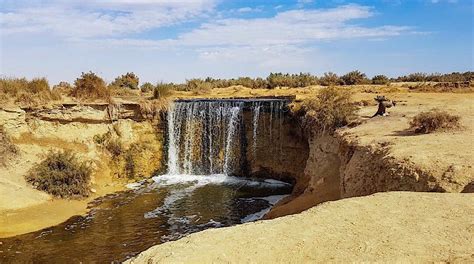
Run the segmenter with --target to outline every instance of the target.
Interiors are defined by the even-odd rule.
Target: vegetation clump
[[[149,177],[154,170],[150,172],[150,168],[156,166],[156,156],[159,156],[156,145],[154,146],[147,140],[143,140],[141,139],[126,147],[120,140],[120,137],[110,132],[108,132],[102,135],[94,135],[94,141],[101,147],[108,152],[111,158],[110,162],[110,166],[116,178],[125,179],[135,179]]]
[[[118,138],[114,137],[110,131],[102,135],[98,134],[93,137],[94,142],[104,148],[111,154],[112,158],[116,158],[123,154],[125,151],[123,145]]]
[[[410,128],[413,129],[417,133],[430,133],[438,131],[443,131],[457,129],[461,127],[460,122],[460,116],[451,114],[447,112],[436,109],[432,109],[432,110],[419,113],[414,117],[410,123]]]
[[[342,76],[341,78],[343,81],[345,85],[355,85],[369,83],[365,74],[357,70],[354,71],[352,71]]]
[[[106,99],[106,100],[110,99],[110,92],[106,85],[105,81],[99,76],[92,72],[85,73],[83,72],[80,77],[75,80],[74,85],[75,86],[71,94],[72,96],[83,99]]]
[[[132,72],[127,72],[126,74],[119,76],[111,83],[111,87],[116,88],[124,88],[136,90],[139,86],[139,79],[137,75],[136,75]]]
[[[141,92],[145,93],[152,92],[155,88],[155,87],[152,83],[148,82],[146,82],[142,84],[140,88]]]
[[[64,151],[50,151],[44,160],[32,168],[26,177],[26,181],[33,185],[36,189],[44,191],[56,197],[65,198],[81,198],[89,196],[90,192],[89,187],[90,178],[92,173],[92,169],[88,163],[80,161],[71,151],[66,150]]]
[[[390,84],[390,80],[387,76],[383,75],[375,75],[372,79],[372,84],[381,85],[385,85]]]
[[[344,83],[340,77],[336,74],[332,72],[326,72],[328,73],[324,73],[324,74],[320,79],[319,84],[323,86],[331,86],[344,84]]]
[[[293,88],[300,87],[305,87],[318,84],[318,78],[315,76],[308,73],[291,74],[275,73],[271,73],[267,78],[268,88],[272,89],[278,87],[289,87]]]
[[[186,81],[186,89],[187,91],[191,91],[195,94],[204,94],[209,92],[212,90],[213,86],[212,84],[205,81],[201,79],[191,79]]]
[[[356,115],[357,108],[352,101],[352,92],[346,89],[331,86],[321,89],[316,98],[304,102],[303,108],[305,112],[305,127],[312,131],[316,130],[322,133],[332,133],[338,128],[347,125]]]
[[[161,82],[156,85],[153,91],[153,99],[159,99],[167,97],[172,94],[173,90],[174,90],[174,86],[173,84],[163,83]]]
[[[0,125],[0,166],[5,166],[10,158],[18,154],[19,151],[16,145],[12,142],[10,137],[6,131],[3,125]]]
[[[36,106],[48,102],[61,99],[61,95],[57,92],[51,90],[48,82],[46,78],[35,78],[29,81],[25,78],[0,78],[0,102],[7,102],[11,100],[22,105],[31,106]]]

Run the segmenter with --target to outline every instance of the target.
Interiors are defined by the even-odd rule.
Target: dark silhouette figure
[[[396,102],[388,99],[384,96],[377,96],[377,97],[373,99],[375,100],[379,103],[377,112],[371,117],[374,117],[379,115],[381,116],[385,116],[389,114],[386,111],[387,108],[390,108],[395,106],[396,104]]]

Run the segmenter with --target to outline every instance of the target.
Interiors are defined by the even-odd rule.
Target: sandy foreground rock
[[[453,262],[472,263],[474,259],[474,194],[450,194],[430,193],[390,192],[375,194],[367,197],[351,198],[322,204],[299,214],[226,228],[207,230],[176,241],[155,246],[142,253],[127,263],[304,263],[351,262]]]

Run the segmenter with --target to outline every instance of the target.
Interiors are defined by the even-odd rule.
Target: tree
[[[99,98],[105,99],[110,97],[110,94],[103,79],[94,73],[92,72],[85,73],[83,72],[80,77],[75,80],[74,85],[74,89],[71,96],[82,98],[88,98],[92,99]]]
[[[342,76],[341,78],[344,82],[345,85],[353,85],[362,84],[366,82],[367,81],[366,76],[365,74],[357,70],[353,71],[352,71]]]
[[[132,72],[128,72],[124,75],[122,75],[116,78],[111,84],[112,87],[126,88],[133,89],[138,89],[139,83],[139,78]]]
[[[318,130],[324,133],[326,132],[331,133],[336,129],[347,125],[356,115],[357,108],[352,101],[352,92],[346,88],[330,86],[331,87],[326,87],[320,90],[316,98],[305,101],[303,105],[306,111],[304,127]]]
[[[149,82],[145,82],[145,83],[141,85],[140,90],[141,88],[141,91],[146,93],[147,92],[153,91],[155,88],[155,86]]]
[[[321,77],[319,82],[320,82],[321,85],[326,86],[338,85],[343,84],[343,82],[340,77],[336,74],[332,72],[326,72],[328,73],[324,73],[323,77]]]
[[[372,84],[374,84],[385,85],[390,83],[390,81],[388,77],[384,75],[377,75],[372,78]]]

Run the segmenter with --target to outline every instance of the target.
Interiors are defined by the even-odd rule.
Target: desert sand
[[[178,240],[153,247],[126,263],[318,263],[377,262],[405,263],[410,262],[448,262],[469,263],[474,261],[474,234],[472,213],[474,212],[474,194],[451,194],[429,193],[392,192],[377,194],[365,197],[343,199],[338,201],[324,203],[299,214],[226,228],[206,230]]]

